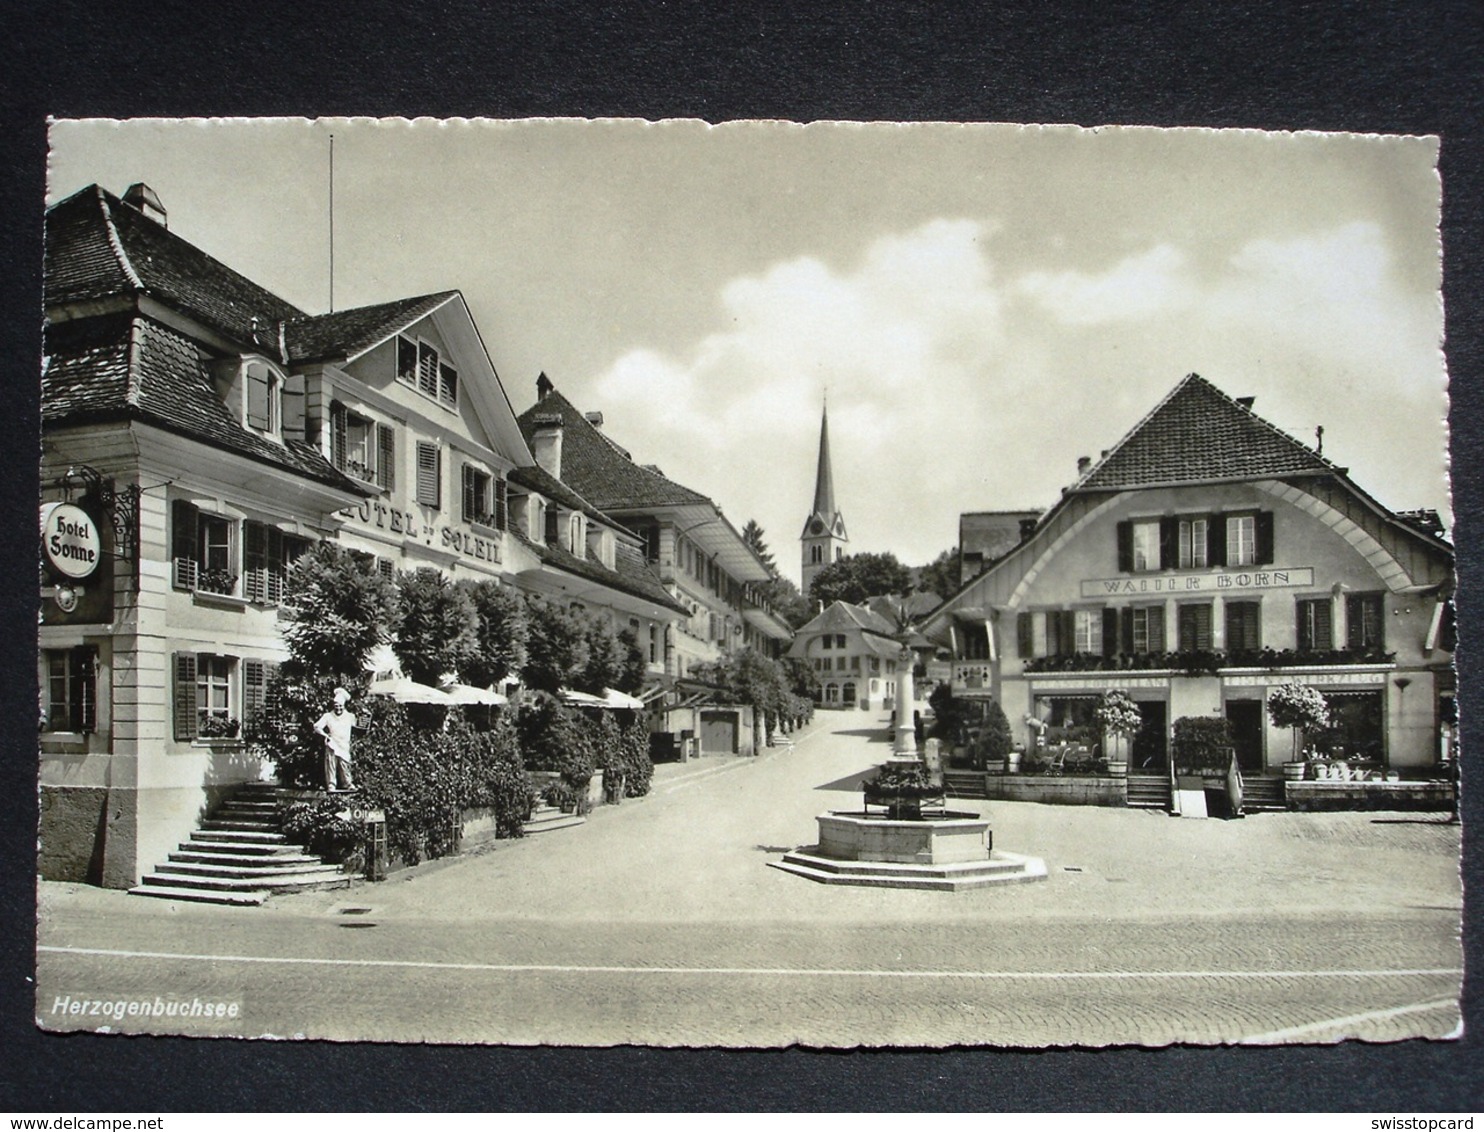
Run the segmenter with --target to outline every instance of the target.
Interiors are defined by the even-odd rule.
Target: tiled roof
[[[456,295],[458,291],[444,291],[436,293],[314,316],[307,316],[291,320],[284,327],[285,348],[290,363],[353,357],[421,318]]]
[[[641,466],[628,459],[560,393],[553,390],[517,418],[528,443],[533,442],[533,419],[545,415],[560,415],[563,426],[561,478],[595,506],[604,511],[671,505],[700,504],[713,505],[709,498],[670,480],[655,470]]]
[[[571,510],[583,512],[591,518],[610,526],[615,525],[614,520],[603,514],[565,484],[537,465],[514,468],[507,477],[512,482],[538,492]]]
[[[139,419],[337,487],[365,493],[335,469],[315,448],[295,440],[282,445],[249,430],[235,419],[217,396],[201,350],[187,338],[144,318],[116,316],[58,324],[46,330],[47,361],[42,378],[42,417],[45,424],[55,425],[112,419]]]
[[[1276,428],[1196,374],[1190,374],[1073,487],[1072,491],[1094,491],[1229,479],[1281,476],[1297,473],[1339,470],[1312,450]]]
[[[796,632],[801,637],[808,633],[848,631],[858,629],[884,636],[891,637],[895,632],[895,627],[883,617],[866,607],[837,600]]]
[[[258,345],[266,352],[278,352],[278,322],[304,318],[305,313],[212,257],[95,184],[52,207],[47,213],[44,294],[48,307],[109,296],[145,293],[189,314],[236,341]]]
[[[512,531],[515,537],[527,546],[543,563],[643,599],[679,613],[689,612],[663,585],[638,555],[629,548],[621,545],[615,556],[616,569],[610,570],[590,554],[580,559],[559,546],[536,542],[519,531]]]

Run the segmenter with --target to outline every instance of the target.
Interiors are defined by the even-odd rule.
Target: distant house
[[[903,662],[901,645],[896,639],[897,626],[884,615],[868,606],[836,601],[799,629],[788,655],[810,663],[820,680],[819,703],[824,706],[875,710],[894,707],[899,667]]]
[[[741,647],[752,647],[771,657],[781,656],[793,633],[757,590],[772,575],[713,500],[668,478],[655,465],[641,465],[602,429],[602,414],[580,412],[543,373],[537,380],[538,401],[520,416],[520,425],[540,463],[598,509],[634,533],[642,560],[658,577],[683,614],[646,642],[653,662],[673,680],[688,679],[698,667]]]
[[[1270,725],[1264,702],[1276,686],[1293,681],[1319,689],[1331,707],[1332,727],[1312,740],[1328,751],[1389,768],[1426,768],[1450,754],[1456,718],[1452,623],[1453,553],[1432,513],[1388,511],[1354,483],[1347,472],[1254,414],[1251,398],[1233,399],[1202,378],[1190,374],[1098,462],[1080,465],[1077,478],[1031,533],[929,616],[923,630],[952,656],[955,693],[998,697],[1024,743],[1090,728],[1095,700],[1105,689],[1124,689],[1137,701],[1145,725],[1132,744],[1135,766],[1165,766],[1171,724],[1181,717],[1218,715],[1231,721],[1239,765],[1249,774],[1273,773],[1290,754],[1291,736]]]
[[[958,535],[960,578],[964,584],[980,574],[987,567],[1009,552],[1032,533],[1041,512],[1028,510],[964,512],[960,515]]]

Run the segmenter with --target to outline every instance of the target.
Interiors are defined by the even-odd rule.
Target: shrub
[[[558,772],[566,783],[575,789],[584,791],[598,765],[592,726],[578,712],[563,705],[553,695],[535,694],[522,707],[516,724],[526,769]]]
[[[299,675],[353,679],[361,673],[372,650],[387,639],[397,606],[392,587],[373,567],[357,560],[349,551],[334,542],[319,542],[298,558],[289,572],[283,601],[279,607],[280,627]]]
[[[605,776],[622,774],[624,779],[624,797],[640,797],[649,792],[654,767],[649,754],[649,732],[641,715],[626,723],[620,723],[613,712],[603,712],[599,722],[600,755]]]
[[[467,590],[452,583],[438,570],[424,567],[398,575],[397,586],[400,610],[396,623],[395,652],[407,676],[420,683],[435,685],[444,673],[461,674],[478,650],[476,611]]]
[[[521,671],[526,666],[529,629],[526,602],[519,592],[492,580],[466,581],[458,583],[467,592],[475,612],[478,648],[462,670],[466,680],[476,686],[487,687]]]
[[[528,635],[526,662],[523,669],[524,682],[532,688],[555,693],[563,688],[576,686],[576,681],[587,668],[589,657],[587,627],[583,619],[560,605],[540,598],[528,597],[527,602]]]
[[[310,853],[337,864],[357,866],[362,849],[363,828],[360,824],[344,817],[343,803],[331,798],[312,801],[299,801],[278,806],[278,819],[283,833],[291,841],[304,846]]]
[[[973,748],[972,757],[976,766],[983,767],[988,760],[1003,760],[1013,747],[1013,738],[1007,717],[996,700],[982,701],[981,729],[979,737]]]
[[[1231,722],[1222,717],[1181,717],[1174,723],[1172,747],[1174,762],[1178,772],[1195,774],[1226,772],[1232,744]]]
[[[264,709],[254,714],[246,733],[248,742],[262,749],[274,764],[279,781],[286,785],[315,788],[325,787],[325,742],[312,726],[332,706],[335,687],[344,686],[352,695],[351,711],[357,714],[357,727],[353,736],[352,761],[354,774],[362,745],[367,708],[363,697],[367,678],[352,679],[333,675],[295,676],[293,664],[284,664],[270,676],[265,691]]]
[[[530,792],[521,758],[514,722],[507,712],[497,713],[491,728],[470,733],[464,761],[467,784],[464,803],[469,806],[484,806],[494,810],[497,838],[518,838],[523,836],[525,822],[530,818],[531,802]]]
[[[414,727],[403,704],[377,702],[368,713],[365,738],[359,741],[354,760],[354,771],[365,806],[385,811],[389,848],[410,864],[447,855],[456,847],[468,773],[462,757],[474,734],[459,717],[452,718],[445,732]]]
[[[1102,694],[1095,709],[1095,717],[1105,732],[1111,735],[1133,735],[1142,728],[1142,715],[1137,705],[1126,692],[1118,689],[1110,689]]]

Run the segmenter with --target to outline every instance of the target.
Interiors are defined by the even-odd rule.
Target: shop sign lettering
[[[395,533],[415,537],[420,533],[417,519],[413,512],[390,507],[378,500],[366,499],[355,507],[344,510],[340,513],[347,518],[354,517],[362,523]]]
[[[1311,588],[1314,584],[1314,569],[1310,567],[1268,567],[1215,573],[1188,573],[1102,579],[1084,579],[1080,584],[1082,598],[1104,597],[1166,595],[1213,594],[1287,588]]]
[[[44,551],[52,567],[68,578],[78,580],[91,576],[97,569],[101,561],[101,538],[95,521],[84,511],[72,504],[54,504],[43,508],[42,529]]]
[[[469,531],[451,527],[444,527],[441,532],[442,546],[459,552],[466,556],[479,561],[497,563],[501,561],[501,543],[497,540],[478,536]]]

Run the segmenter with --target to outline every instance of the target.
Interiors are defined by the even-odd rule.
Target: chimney
[[[1087,456],[1080,456],[1077,461],[1077,473],[1079,477],[1085,475],[1091,466],[1091,458]]]
[[[536,382],[538,398],[538,401],[544,400],[554,389],[554,385],[543,371],[539,375]]]
[[[1241,407],[1250,412],[1255,401],[1255,396],[1245,396],[1234,399]]]
[[[602,429],[604,422],[604,414],[600,411],[590,411],[583,414],[585,418],[595,429]]]
[[[542,414],[532,418],[532,448],[537,464],[555,478],[561,479],[563,427],[562,418],[556,414]]]
[[[1022,542],[1029,538],[1034,532],[1036,528],[1038,520],[1035,518],[1021,518],[1019,521],[1019,537]]]
[[[123,203],[132,207],[164,227],[168,227],[167,214],[157,194],[146,184],[140,182],[130,185],[121,198]]]

